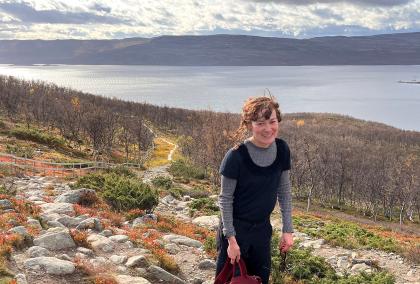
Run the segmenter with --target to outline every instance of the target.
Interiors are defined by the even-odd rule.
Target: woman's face
[[[278,117],[277,119],[276,111],[272,110],[270,118],[266,119],[262,117],[256,121],[252,121],[250,125],[250,129],[252,133],[252,137],[251,139],[254,144],[260,147],[264,147],[265,148],[270,146],[274,141],[278,134],[279,126]]]

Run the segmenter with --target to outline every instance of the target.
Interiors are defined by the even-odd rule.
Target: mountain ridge
[[[339,36],[317,37],[306,39],[283,38],[224,34],[201,36],[186,35],[180,36],[161,36],[153,38],[131,38],[106,40],[102,39],[86,40],[67,39],[63,40],[0,40],[0,64],[68,64],[105,65],[162,65],[185,66],[285,66],[308,65],[416,65],[420,64],[420,32],[413,33],[383,34],[369,36]]]

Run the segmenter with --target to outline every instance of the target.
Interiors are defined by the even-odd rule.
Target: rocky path
[[[105,229],[102,224],[105,220],[95,216],[83,215],[77,215],[74,209],[74,204],[87,189],[71,190],[69,186],[51,177],[31,177],[29,178],[15,178],[13,181],[18,191],[17,198],[24,198],[40,206],[42,211],[41,218],[42,223],[47,224],[45,229],[38,220],[32,219],[27,220],[28,225],[36,227],[40,230],[40,234],[34,238],[31,246],[12,255],[13,271],[19,284],[58,283],[84,283],[86,276],[81,271],[80,267],[91,269],[98,273],[105,272],[115,277],[120,284],[175,283],[204,283],[213,277],[215,265],[214,261],[208,258],[201,243],[192,239],[180,235],[167,234],[161,239],[162,244],[174,257],[181,269],[179,275],[174,275],[157,266],[148,250],[141,247],[137,247],[129,240],[126,229],[112,228]],[[91,248],[78,247],[69,229],[87,233],[87,240]],[[16,226],[10,230],[24,236],[29,236],[24,226]],[[143,223],[143,219],[139,218],[130,223],[126,221],[125,226],[129,228]],[[47,190],[49,195],[54,194],[53,200],[47,196]],[[9,212],[15,210],[8,207]]]

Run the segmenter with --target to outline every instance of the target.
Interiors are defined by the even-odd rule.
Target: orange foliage
[[[77,245],[82,247],[89,248],[90,250],[91,246],[90,243],[87,241],[88,233],[84,231],[79,231],[75,229],[73,229],[69,231],[74,241]]]

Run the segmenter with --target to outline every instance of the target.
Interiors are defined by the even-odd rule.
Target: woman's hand
[[[235,261],[238,262],[239,262],[240,258],[240,249],[239,245],[238,245],[235,237],[233,236],[232,236],[228,238],[228,244],[227,253],[230,259],[232,265]]]
[[[283,233],[281,238],[279,242],[279,248],[281,252],[287,252],[293,244],[293,233]]]

